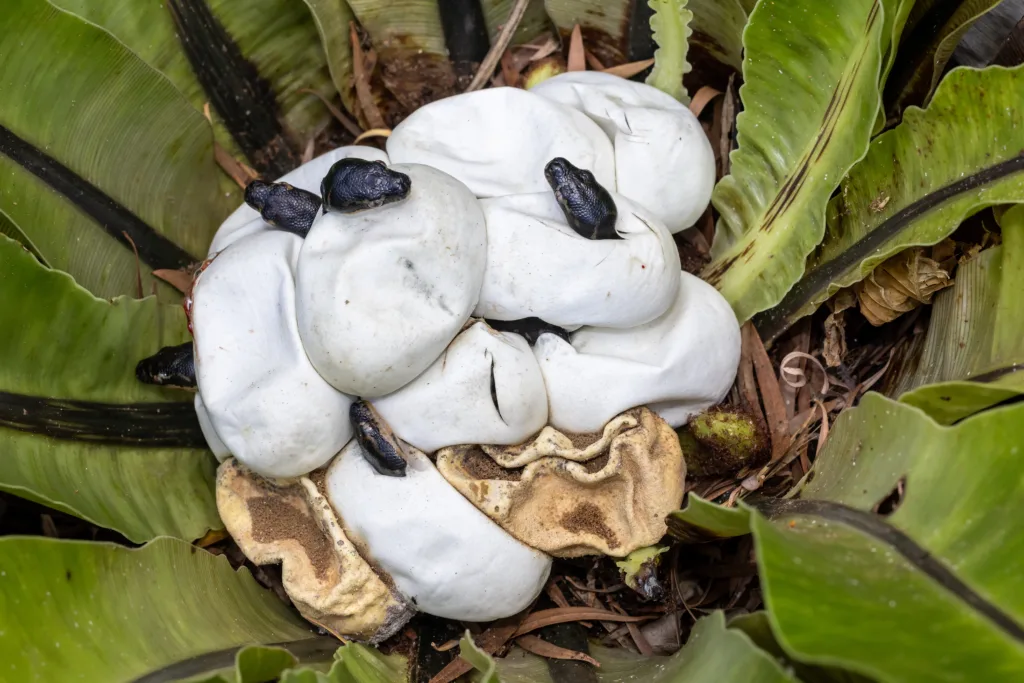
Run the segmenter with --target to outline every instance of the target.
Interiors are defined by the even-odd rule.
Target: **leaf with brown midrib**
[[[824,234],[824,214],[829,195],[866,148],[878,112],[881,59],[894,30],[885,17],[897,0],[792,0],[788,2],[760,2],[752,12],[743,35],[745,53],[741,94],[744,110],[736,120],[738,148],[730,154],[731,173],[718,183],[711,199],[721,215],[712,247],[713,260],[701,275],[719,289],[732,306],[741,322],[777,304],[803,273],[805,260]]]

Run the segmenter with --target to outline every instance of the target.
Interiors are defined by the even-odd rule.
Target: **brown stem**
[[[514,34],[526,11],[529,0],[516,0],[514,5],[498,37],[488,52],[467,89],[466,93],[481,89],[490,78],[496,68],[501,57],[510,44]]]

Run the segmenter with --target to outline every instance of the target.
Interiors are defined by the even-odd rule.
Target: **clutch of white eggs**
[[[407,199],[354,213],[319,214],[305,238],[273,228],[245,204],[224,222],[211,244],[210,261],[194,283],[191,308],[198,389],[195,404],[204,435],[218,458],[232,456],[256,473],[271,478],[299,477],[330,463],[325,480],[327,497],[345,526],[368,549],[374,567],[389,574],[398,590],[422,611],[457,619],[488,620],[517,613],[537,597],[549,573],[551,558],[519,542],[469,503],[439,475],[426,453],[461,444],[513,445],[525,442],[547,425],[571,433],[595,432],[621,412],[645,404],[675,428],[724,398],[735,378],[741,339],[734,313],[714,288],[680,269],[673,234],[693,225],[708,206],[715,176],[713,153],[697,119],[678,101],[650,86],[591,71],[554,76],[530,90],[495,88],[451,97],[419,108],[393,130],[384,151],[362,146],[339,148],[307,163],[279,180],[316,194],[331,165],[347,156],[383,162],[412,179]],[[619,239],[588,240],[570,229],[543,175],[545,164],[557,156],[590,171],[615,200]],[[355,396],[370,401],[398,437],[412,448],[406,478],[380,476],[359,455],[347,412]],[[572,332],[570,339],[543,333],[532,347],[521,335],[494,330],[480,319],[512,321],[534,317]]]

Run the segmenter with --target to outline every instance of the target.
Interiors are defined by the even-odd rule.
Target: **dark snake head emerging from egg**
[[[617,208],[609,192],[598,183],[592,172],[578,168],[563,158],[559,157],[550,161],[544,168],[545,178],[552,189],[570,227],[581,236],[591,240],[622,239],[615,229],[617,218]]]
[[[255,179],[247,185],[244,200],[249,206],[259,212],[262,218],[271,226],[294,233],[304,238],[308,233],[321,206],[321,199],[313,193],[294,187],[286,183],[268,183]]]
[[[191,341],[180,345],[162,348],[154,355],[139,361],[136,367],[136,376],[138,380],[144,383],[162,386],[170,386],[182,388],[196,388],[195,367],[193,345]]]
[[[355,158],[346,158],[335,163],[324,178],[321,185],[324,212],[334,211],[346,213],[377,207],[399,201],[407,197],[411,188],[411,180],[408,175],[390,169],[382,161],[371,161]]]
[[[350,419],[356,440],[359,444],[366,459],[377,473],[387,476],[404,477],[407,464],[401,444],[386,422],[368,402],[360,400],[352,403],[350,407]]]

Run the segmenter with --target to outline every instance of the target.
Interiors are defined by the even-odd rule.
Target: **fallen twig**
[[[131,246],[135,257],[138,299],[142,299],[144,297],[144,293],[141,270],[141,263],[137,247],[134,241],[126,231],[122,231],[122,234]]]
[[[491,47],[465,92],[471,92],[482,88],[490,79],[501,57],[506,51],[512,40],[514,33],[522,19],[530,0],[516,0],[502,29],[494,43]]]
[[[430,643],[431,648],[438,652],[446,652],[451,650],[459,646],[459,640],[453,639],[441,644],[440,646]]]
[[[560,607],[569,607],[570,605],[563,593],[554,580],[550,580],[545,587],[546,594]]]
[[[650,656],[654,654],[653,648],[635,623],[626,622],[627,629],[631,637],[639,652],[645,656]],[[625,615],[625,611],[613,599],[609,598],[608,601],[611,608],[617,613]]]
[[[324,96],[320,93],[311,89],[306,88],[298,90],[299,92],[311,94],[319,98],[335,119],[350,133],[354,136],[358,136],[362,132],[358,124],[346,115]]]
[[[515,59],[510,49],[506,51],[502,54],[501,61],[501,72],[506,85],[510,87],[517,87],[519,82],[520,74],[515,65]]]
[[[500,626],[491,627],[472,640],[479,648],[488,654],[494,654],[504,647],[507,642],[511,640],[516,628],[515,621],[510,624],[503,621]],[[428,683],[451,683],[463,675],[468,673],[473,669],[473,665],[461,657],[456,657],[433,677]]]
[[[811,389],[807,384],[806,366],[802,359],[785,360],[787,356],[792,352],[810,353],[811,335],[810,318],[805,318],[792,328],[792,332],[780,345],[780,353],[783,357],[779,372],[781,382],[780,387],[786,406],[787,419],[791,419],[797,411],[801,393],[806,393]],[[791,375],[799,385],[799,378],[803,377],[804,383],[798,386],[787,380],[786,375]],[[810,400],[808,395],[805,404],[798,409],[803,410],[810,406]],[[781,367],[787,367],[792,372],[784,372]]]
[[[497,622],[474,639],[478,648],[489,655],[493,655],[503,648],[508,641],[512,638],[524,615],[520,614]],[[451,683],[470,671],[473,667],[469,662],[458,656],[446,665],[440,672],[430,679],[429,683]]]
[[[749,344],[755,373],[771,436],[772,446],[771,462],[778,460],[788,448],[791,440],[788,428],[785,405],[774,369],[755,327],[749,322],[743,327]]]
[[[828,412],[824,404],[820,400],[815,400],[815,405],[821,410],[821,425],[818,440],[818,447],[819,451],[824,446],[829,434],[829,425]]]
[[[244,189],[250,181],[259,177],[253,169],[236,159],[214,139],[214,155],[215,161],[228,176],[240,187]],[[205,102],[203,108],[203,114],[212,127],[213,121],[209,102]]]
[[[245,164],[237,160],[224,149],[218,142],[214,141],[214,157],[216,162],[240,188],[244,188],[253,180],[260,176],[257,172]]]
[[[735,75],[730,75],[722,105],[721,117],[718,122],[719,126],[720,137],[718,141],[719,159],[720,166],[718,170],[718,177],[721,178],[730,173],[731,167],[730,156],[733,142],[732,133],[737,115],[736,96],[733,86]]]
[[[533,53],[528,56],[528,61],[537,61],[551,55],[559,49],[559,43],[551,33],[546,33],[525,44],[513,46],[511,49],[518,51],[528,51]]]
[[[607,588],[601,589],[586,586],[579,583],[578,580],[570,576],[566,576],[565,580],[579,590],[592,593],[612,593],[617,592],[624,588],[626,584],[619,583]]]
[[[374,137],[390,137],[392,130],[388,128],[373,128],[360,133],[353,142],[354,145],[366,139]]]
[[[159,269],[152,272],[155,277],[166,282],[182,293],[187,293],[192,283],[192,274],[184,270],[166,269]]]
[[[598,71],[605,71],[606,67],[593,53],[588,50],[584,49],[584,55],[586,63],[590,66],[591,69]]]
[[[758,398],[756,382],[754,375],[752,346],[744,327],[742,334],[741,357],[736,381],[741,396],[748,410],[757,418],[764,419],[764,415]]]

